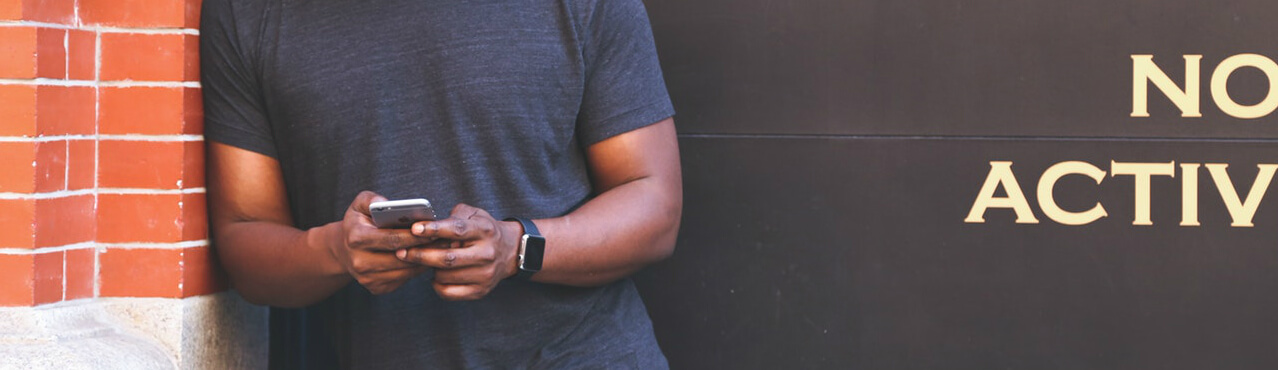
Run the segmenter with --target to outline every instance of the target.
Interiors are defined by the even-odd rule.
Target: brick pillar
[[[64,350],[42,347],[38,342],[77,328],[58,326],[57,321],[98,322],[104,332],[120,334],[80,342],[95,347],[100,340],[134,342],[137,356],[163,354],[167,362],[182,367],[255,362],[262,352],[253,348],[227,363],[211,357],[220,350],[196,345],[226,329],[260,342],[264,334],[264,310],[246,305],[227,290],[207,241],[203,170],[202,117],[198,71],[198,0],[0,0],[0,320],[19,323],[11,328],[0,323],[0,342],[29,340],[31,345],[0,348],[0,362],[8,363],[14,354],[33,365],[57,365],[59,360],[40,357]]]

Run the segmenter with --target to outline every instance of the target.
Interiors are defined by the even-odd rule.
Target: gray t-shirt
[[[486,209],[498,219],[514,216],[540,218],[564,215],[593,196],[583,149],[601,140],[660,121],[674,114],[660,72],[645,9],[639,0],[205,0],[200,37],[206,139],[269,155],[280,161],[296,226],[304,229],[337,221],[359,190],[373,190],[391,199],[426,197],[443,213],[460,202]],[[578,288],[505,280],[483,300],[445,303],[433,291],[426,275],[388,294],[375,297],[354,282],[320,304],[300,312],[276,310],[272,324],[275,338],[272,363],[283,366],[378,368],[661,368],[667,366],[654,338],[647,312],[629,279],[598,288]]]

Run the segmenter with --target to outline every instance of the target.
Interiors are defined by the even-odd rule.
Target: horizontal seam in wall
[[[137,28],[117,27],[95,26],[90,25],[84,26],[79,26],[33,21],[22,20],[18,21],[0,21],[0,27],[15,26],[33,26],[45,28],[91,31],[109,33],[161,34],[170,34],[199,35],[199,29],[183,28]]]
[[[32,79],[0,79],[0,85],[50,86],[81,87],[158,87],[181,88],[200,88],[200,82],[196,81],[146,81],[124,80],[101,81],[83,80],[74,80],[43,78],[36,78]]]
[[[92,249],[96,249],[98,245],[94,242],[81,242],[61,246],[33,248],[16,248],[8,247],[0,248],[0,255],[29,255],[77,250]]]
[[[101,135],[97,136],[83,135],[67,135],[27,137],[23,136],[0,136],[0,142],[47,142],[62,141],[85,140],[110,141],[135,141],[158,142],[196,142],[203,141],[203,135],[155,135],[133,134],[123,134],[119,135]]]
[[[189,248],[203,247],[210,246],[206,238],[201,240],[183,241],[179,242],[169,243],[105,243],[98,242],[97,245],[99,250],[112,249],[152,249],[177,250]]]
[[[61,191],[41,193],[22,193],[0,192],[0,200],[34,200],[63,198],[77,196],[98,194],[113,195],[169,195],[192,194],[201,194],[206,192],[206,188],[201,187],[194,188],[174,189],[151,189],[129,188],[110,188],[88,189]]]
[[[102,141],[139,141],[162,142],[192,142],[203,141],[203,135],[139,135],[98,135]]]
[[[1000,141],[1099,141],[1122,142],[1217,142],[1240,143],[1278,143],[1278,138],[1202,138],[1168,137],[1078,136],[998,136],[960,135],[949,136],[945,135],[859,135],[837,134],[721,134],[689,133],[687,134],[678,134],[678,138],[701,139],[763,139],[808,140],[837,139],[844,140],[928,140],[941,141],[945,140],[962,141],[975,141],[979,140]]]
[[[32,248],[6,247],[0,247],[0,255],[30,255],[61,252],[68,251],[90,249],[101,251],[109,249],[123,250],[145,249],[168,250],[177,250],[210,246],[207,239],[201,240],[196,240],[166,243],[115,243],[83,242],[59,246]]]

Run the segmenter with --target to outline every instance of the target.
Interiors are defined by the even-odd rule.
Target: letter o
[[[1226,59],[1220,63],[1214,71],[1211,82],[1212,97],[1218,107],[1225,113],[1237,118],[1246,119],[1253,119],[1263,117],[1278,109],[1278,64],[1266,57],[1255,54],[1239,54]],[[1269,87],[1267,95],[1261,102],[1250,106],[1245,106],[1237,103],[1229,95],[1227,89],[1228,79],[1233,72],[1242,67],[1251,67],[1256,68],[1263,72],[1269,80]]]

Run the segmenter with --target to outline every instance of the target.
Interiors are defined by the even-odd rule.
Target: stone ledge
[[[140,298],[103,298],[72,301],[44,306],[0,309],[0,369],[56,368],[61,369],[100,368],[156,369],[167,368],[197,369],[212,368],[265,368],[267,364],[267,308],[246,303],[231,291],[218,294],[180,299]]]

